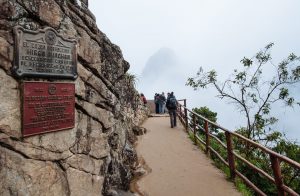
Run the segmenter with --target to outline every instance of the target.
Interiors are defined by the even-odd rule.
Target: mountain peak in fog
[[[142,72],[142,78],[145,80],[151,80],[161,76],[161,74],[167,74],[173,70],[178,66],[178,62],[177,57],[175,53],[172,49],[166,47],[162,47],[151,56],[149,58],[147,61],[145,66]]]
[[[142,72],[142,77],[148,78],[152,76],[158,77],[157,76],[158,72],[167,72],[170,70],[175,69],[178,63],[177,62],[177,58],[175,53],[172,49],[164,47],[162,48],[161,48],[157,51],[151,56],[149,58],[147,61],[145,66]]]
[[[172,49],[166,47],[162,47],[153,54],[149,58],[144,68],[141,76],[139,79],[139,90],[149,96],[153,95],[157,92],[168,92],[175,91],[179,92],[179,88],[184,87],[185,82],[179,69],[180,67],[179,59],[175,53]]]

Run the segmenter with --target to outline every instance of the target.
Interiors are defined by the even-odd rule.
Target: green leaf
[[[299,80],[300,78],[300,66],[297,66],[293,71],[292,69],[293,80]]]
[[[245,67],[250,67],[252,65],[253,61],[251,59],[244,57],[241,61]]]
[[[265,105],[262,109],[263,114],[269,114],[270,110],[270,104],[265,104]]]
[[[287,98],[289,94],[288,89],[284,88],[281,88],[280,91],[279,95],[279,99],[283,99]]]
[[[292,53],[288,56],[288,60],[293,61],[298,57],[293,53]]]
[[[269,43],[266,47],[265,45],[265,49],[267,49],[267,50],[271,48],[274,44],[272,41],[271,43]]]
[[[293,97],[289,97],[291,98],[288,98],[286,102],[288,106],[292,106],[294,102],[294,98]]]

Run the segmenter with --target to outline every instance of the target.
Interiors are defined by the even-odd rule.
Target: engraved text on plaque
[[[50,27],[36,31],[25,30],[21,27],[17,27],[14,29],[15,37],[15,48],[14,71],[17,76],[22,77],[43,77],[50,78],[54,77],[61,78],[70,78],[75,79],[77,76],[77,65],[76,42],[75,40],[67,39],[63,38],[62,36],[58,35],[56,31]]]
[[[75,119],[74,117],[75,107],[75,85],[72,83],[61,83],[39,82],[23,82],[23,105],[22,124],[23,136],[27,136],[66,129],[73,128]]]

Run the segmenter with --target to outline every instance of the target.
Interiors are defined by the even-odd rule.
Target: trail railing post
[[[180,118],[179,118],[182,123],[182,121],[181,117],[182,119],[181,111],[181,105],[179,105],[179,110],[177,111],[178,115]]]
[[[192,115],[193,119],[193,127],[194,141],[195,145],[197,145],[197,141],[196,132],[196,119],[195,114]]]
[[[185,128],[188,133],[188,121],[187,110],[186,106],[187,108],[186,99],[184,99],[184,115],[185,119],[184,117],[185,123]]]
[[[282,177],[281,173],[280,162],[277,157],[274,156],[270,154],[270,158],[273,172],[276,185],[278,193],[279,196],[284,196],[286,195],[283,188],[283,184]]]
[[[208,154],[209,154],[209,148],[210,144],[209,133],[208,125],[208,121],[205,120],[204,129],[205,129],[206,139],[206,149],[205,153]]]
[[[231,133],[226,131],[225,133],[226,137],[227,151],[228,162],[230,171],[230,178],[233,179],[234,179],[236,174],[235,171],[235,164],[233,150],[232,140],[232,136]]]

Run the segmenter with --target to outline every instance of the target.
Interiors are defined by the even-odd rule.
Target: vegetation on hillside
[[[277,64],[272,63],[271,50],[274,44],[270,43],[266,47],[251,58],[244,57],[241,62],[243,66],[241,70],[234,70],[232,75],[225,81],[221,83],[217,79],[217,73],[214,69],[205,73],[201,67],[196,76],[188,79],[187,84],[195,89],[202,88],[206,88],[211,85],[217,92],[217,96],[228,101],[236,106],[246,119],[247,123],[238,130],[236,132],[273,150],[300,163],[300,147],[298,143],[287,140],[281,132],[273,129],[273,125],[279,120],[271,115],[271,108],[275,107],[275,103],[280,101],[284,102],[287,107],[300,106],[300,102],[290,93],[290,87],[300,84],[300,72],[299,57],[292,53],[288,57]],[[270,160],[269,156],[260,150],[252,147],[235,138],[233,142],[235,151],[257,167],[266,171],[269,175],[273,176]],[[268,195],[277,195],[275,185],[265,178],[259,175],[242,162],[237,161],[236,168],[248,178],[252,182]],[[300,170],[292,168],[283,162],[281,164],[281,171],[283,178],[285,184],[290,187],[298,193],[300,193]],[[211,114],[216,114],[203,108],[195,108],[193,111],[207,118],[213,122],[217,119],[216,115],[212,118]],[[226,152],[221,145],[212,140],[211,145],[226,160]],[[225,134],[215,128],[210,128],[212,133],[225,143]],[[216,162],[217,165],[222,163],[216,157],[212,157]],[[201,138],[201,129],[198,133]]]
[[[257,167],[265,171],[272,176],[273,172],[271,168],[271,165],[269,156],[260,150],[256,148],[251,148],[251,151],[249,151],[249,147],[245,144],[235,138],[233,142],[234,146],[234,151],[240,155],[245,158]],[[264,192],[268,195],[277,195],[277,190],[275,185],[267,179],[263,177],[254,171],[249,167],[242,162],[236,159],[236,169],[248,178],[252,182]],[[269,139],[273,141],[272,147],[269,146],[269,148],[294,160],[300,163],[300,147],[297,143],[286,140],[279,132],[274,132],[274,137]],[[290,187],[298,193],[300,193],[300,170],[295,169],[284,163],[281,163],[281,172],[284,180],[284,184]],[[202,107],[198,108],[193,108],[192,111],[204,117],[213,122],[216,122],[217,118],[217,113],[213,112],[206,107]],[[210,145],[213,149],[217,151],[223,158],[223,159],[227,160],[227,152],[222,145],[218,143],[215,139],[211,138]],[[229,168],[222,163],[217,156],[211,153],[211,157],[217,167],[223,170],[229,178]],[[245,195],[251,195],[255,193],[245,186],[240,179],[236,179],[235,183],[238,189]],[[215,128],[210,127],[209,129],[211,134],[215,135],[219,139],[226,145],[225,133]],[[197,124],[200,125],[196,133],[199,138],[205,141],[205,135],[202,129],[204,126],[204,120],[196,120]],[[236,131],[242,135],[246,133],[245,132],[244,127]],[[190,134],[190,136],[194,141],[195,136]],[[191,121],[189,126],[193,127],[193,123]],[[192,118],[192,114],[190,113],[190,118]],[[273,139],[277,139],[275,143]],[[203,149],[205,147],[200,145]]]

